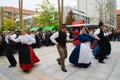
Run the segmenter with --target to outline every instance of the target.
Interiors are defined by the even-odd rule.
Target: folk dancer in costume
[[[106,42],[103,42],[107,45],[103,47],[107,48],[106,49],[105,58],[109,58],[106,56],[109,56],[111,52],[111,46],[110,42],[108,38],[108,36],[112,34],[112,31],[109,32],[109,30],[108,32],[105,25],[103,29],[104,35],[104,41]],[[93,48],[93,54],[97,60],[98,58],[99,60],[100,54],[98,53],[101,53],[101,50],[98,44],[95,48],[94,50]]]
[[[59,53],[60,58],[57,59],[59,65],[61,65],[61,69],[63,72],[67,72],[66,68],[65,67],[65,60],[67,57],[67,52],[66,41],[69,41],[70,40],[69,37],[66,32],[67,28],[65,24],[63,24],[60,26],[60,30],[57,32],[56,32],[50,37],[51,41],[57,45],[57,49]]]
[[[101,50],[100,51],[98,61],[100,63],[105,63],[104,60],[107,52],[108,52],[106,48],[107,47],[106,42],[106,40],[104,32],[104,27],[105,27],[103,22],[99,22],[99,27],[101,28],[99,28],[95,31],[93,35],[95,39],[96,39],[98,40],[98,44]],[[111,34],[111,32],[109,33],[106,35]]]
[[[85,68],[88,68],[91,63],[92,55],[92,51],[90,47],[90,40],[93,38],[87,33],[88,31],[89,30],[85,27],[83,27],[81,31],[81,35],[80,33],[74,40],[80,40],[81,41],[80,44],[77,45],[73,50],[69,57],[69,62],[77,66]]]
[[[107,52],[105,56],[106,59],[109,54],[110,56],[111,50],[111,46],[110,42],[108,38],[108,36],[112,34],[112,31],[110,31],[108,32],[106,28],[106,26],[104,26],[104,34],[105,38],[106,48],[107,51],[105,52]]]
[[[22,70],[26,72],[26,71],[30,71],[32,68],[34,64],[35,63],[41,61],[39,59],[35,54],[32,47],[31,48],[31,44],[35,43],[35,39],[33,38],[29,35],[23,30],[22,29],[21,34],[17,39],[11,38],[9,38],[15,42],[21,42],[19,49],[19,62],[20,66],[22,69]]]
[[[6,56],[10,64],[8,67],[15,67],[17,63],[15,58],[14,58],[13,54],[16,48],[16,43],[9,39],[9,37],[13,38],[14,40],[17,36],[18,35],[14,34],[14,30],[11,26],[11,28],[9,28],[9,32],[10,31],[8,35],[6,35],[5,40],[7,44],[7,52]]]

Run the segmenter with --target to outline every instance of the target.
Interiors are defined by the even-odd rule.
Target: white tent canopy
[[[94,24],[90,24],[84,23],[86,24],[77,24],[69,25],[65,25],[69,28],[70,27],[84,27],[82,26],[86,27],[93,26],[98,26]]]

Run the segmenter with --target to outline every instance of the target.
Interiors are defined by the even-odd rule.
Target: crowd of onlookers
[[[35,37],[36,43],[31,45],[33,46],[31,47],[36,48],[40,48],[42,46],[47,46],[54,45],[50,40],[50,36],[55,32],[53,31],[46,31],[44,32],[41,30],[37,31],[27,31],[27,33],[33,37],[34,39]],[[3,32],[1,30],[0,35],[0,55],[4,55],[6,52],[7,48],[7,44],[5,38],[8,33],[9,35],[9,31]],[[21,34],[20,31],[15,31],[15,33],[17,36],[17,37]],[[17,44],[15,52],[19,47],[19,43],[15,43]]]
[[[35,48],[40,48],[42,46],[48,46],[55,45],[51,42],[50,37],[55,31],[44,31],[44,32],[41,30],[37,30],[39,31],[27,31],[27,33],[33,37],[34,39],[35,37],[36,43],[37,44],[32,44],[32,47]],[[5,36],[10,32],[2,32],[1,30],[0,35],[0,55],[4,55],[6,52],[7,44],[5,40]],[[113,31],[112,32],[112,34],[108,36],[109,40],[112,41],[120,41],[120,30],[118,29],[111,28],[107,30]],[[70,38],[74,38],[74,34],[76,29],[74,29],[71,31],[70,32],[68,28],[68,31]],[[96,29],[89,29],[89,33],[92,34],[95,30]],[[15,31],[15,32],[17,35],[18,36],[21,34],[20,31]],[[15,43],[17,44],[15,52],[19,47],[19,43]],[[78,31],[79,32],[80,32],[79,28]]]

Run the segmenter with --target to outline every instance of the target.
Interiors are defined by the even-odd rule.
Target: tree
[[[72,10],[70,10],[67,15],[66,19],[65,24],[69,25],[73,24],[71,23],[75,21],[74,12],[73,14]]]
[[[32,17],[33,22],[32,27],[34,26],[37,27],[39,26],[39,22],[40,22],[38,17]]]
[[[106,14],[107,18],[106,16],[107,20],[106,22],[110,24],[114,25],[114,24],[116,17],[116,13],[115,15],[116,11],[115,8],[116,10],[114,3],[115,5],[114,1],[109,1],[106,5]]]
[[[98,0],[94,0],[96,1],[95,6],[96,10],[99,14],[99,21],[101,21],[111,24],[115,23],[114,22],[115,16],[115,11],[114,13],[115,8],[114,1]],[[112,22],[113,23],[111,23],[111,22]]]
[[[97,13],[98,11],[99,17],[99,21],[103,21],[104,15],[105,11],[106,13],[105,5],[106,5],[104,1],[105,0],[94,0],[96,1],[95,6]]]
[[[58,11],[56,11],[54,5],[52,4],[47,0],[42,0],[42,4],[40,5],[41,4],[36,5],[39,7],[40,11],[38,19],[39,23],[40,28],[41,27],[50,26],[58,26]]]
[[[6,18],[8,19],[5,19],[4,23],[3,21],[2,31],[6,31],[11,27],[17,28],[15,26],[15,22],[13,22],[10,18]]]

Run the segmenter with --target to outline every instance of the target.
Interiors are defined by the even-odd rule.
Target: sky
[[[23,0],[23,8],[26,9],[35,10],[35,8],[37,8],[36,4],[41,4],[42,2],[42,0]],[[18,0],[0,0],[0,6],[9,6],[18,7]],[[73,2],[73,0],[64,0],[65,2],[64,3],[66,7],[68,4],[72,6],[73,4],[74,6],[75,2]],[[54,6],[57,6],[57,1],[59,0],[48,0],[52,3],[56,5]],[[72,1],[72,3],[70,2]],[[67,4],[66,5],[66,3],[67,3]]]
[[[36,10],[34,9],[38,7],[34,5],[38,4],[41,4],[42,2],[42,0],[23,0],[23,8],[25,9]],[[0,6],[9,6],[18,7],[18,0],[0,0]],[[76,4],[74,0],[64,0],[65,2],[64,1],[65,6],[71,6],[75,4]],[[59,0],[49,0],[49,1],[57,6],[57,1]],[[120,0],[117,0],[117,9],[120,9]],[[73,3],[73,1],[74,1],[74,2]]]

